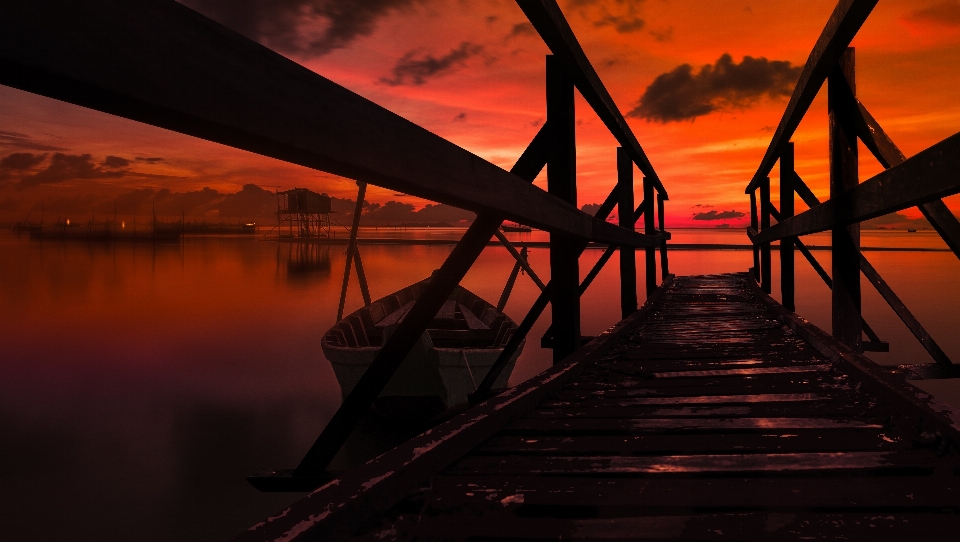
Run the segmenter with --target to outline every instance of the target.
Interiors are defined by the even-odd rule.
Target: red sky
[[[522,11],[508,0],[377,0],[364,12],[347,0],[249,0],[238,4],[219,0],[183,0],[330,79],[505,168],[510,167],[544,120],[544,56],[549,52],[537,35],[526,31]],[[17,220],[36,202],[75,201],[102,202],[141,187],[186,192],[208,188],[231,194],[250,182],[269,189],[303,186],[341,197],[356,197],[354,183],[319,172],[0,86],[0,160],[14,153],[47,155],[19,177],[0,168],[0,221]],[[725,53],[742,69],[745,56],[765,59],[788,71],[803,65],[836,0],[725,1],[669,0],[561,0],[560,6],[621,112],[628,114],[656,78],[688,63],[694,80],[704,65],[715,65]],[[908,157],[960,130],[960,104],[956,99],[960,61],[960,0],[881,0],[854,42],[857,51],[858,95]],[[667,226],[741,225],[744,220],[692,221],[693,214],[708,210],[748,212],[743,188],[755,170],[787,102],[783,92],[708,91],[701,86],[711,112],[686,120],[661,121],[629,116],[627,120],[670,193]],[[601,201],[615,180],[615,142],[582,100],[578,104],[578,176],[580,205]],[[825,88],[795,136],[798,172],[823,200],[828,195]],[[60,165],[65,175],[47,174],[48,182],[29,186],[16,180],[52,168],[55,153],[91,156]],[[422,205],[426,202],[372,187],[366,199],[380,203],[394,199]],[[861,181],[880,171],[876,162],[861,147]],[[130,161],[114,168],[105,163],[107,155]],[[956,212],[960,202],[948,201]]]

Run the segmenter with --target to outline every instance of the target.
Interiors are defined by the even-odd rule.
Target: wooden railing
[[[751,225],[747,232],[754,246],[754,275],[766,293],[772,292],[771,241],[780,241],[780,272],[782,305],[795,311],[795,288],[794,249],[799,250],[832,291],[832,332],[835,338],[861,351],[886,351],[890,346],[880,340],[861,315],[860,275],[861,271],[942,369],[939,375],[957,375],[957,368],[860,251],[860,222],[916,206],[956,255],[960,258],[960,223],[940,199],[960,192],[960,134],[954,135],[907,159],[856,96],[855,51],[848,46],[879,0],[840,0],[814,48],[758,170],[746,188],[751,200]],[[794,146],[790,139],[823,83],[827,82],[830,150],[830,199],[821,203],[795,171]],[[827,274],[798,236],[831,230],[832,276]],[[858,178],[858,138],[886,170],[861,184]],[[771,203],[769,173],[778,161],[780,165],[780,210]],[[794,213],[795,194],[810,208],[799,214]],[[772,227],[770,217],[778,221]]]
[[[391,377],[505,219],[550,231],[551,280],[516,332],[498,364],[479,387],[477,397],[488,397],[494,379],[549,302],[552,306],[554,360],[559,361],[580,348],[580,296],[617,248],[621,251],[622,315],[637,310],[635,247],[646,248],[647,292],[656,287],[656,249],[660,247],[663,278],[668,277],[663,210],[667,193],[644,152],[594,70],[554,0],[518,0],[519,5],[554,54],[547,57],[547,122],[508,172],[286,58],[173,1],[104,0],[97,2],[10,0],[0,18],[0,83],[60,100],[476,212],[476,218],[294,472],[297,480],[323,481],[327,465]],[[618,182],[594,216],[576,208],[574,89],[582,95],[620,144],[617,154]],[[578,257],[590,241],[609,245],[600,262],[580,285]],[[633,208],[633,164],[644,174],[644,204]],[[546,165],[548,180],[547,192],[530,184]],[[604,220],[619,205],[619,226]],[[635,219],[644,216],[644,232],[634,232]],[[654,204],[659,212],[659,227],[654,226]]]

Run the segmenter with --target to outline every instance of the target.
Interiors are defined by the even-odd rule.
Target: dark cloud
[[[667,42],[672,40],[673,36],[674,28],[672,27],[668,27],[663,29],[651,29],[649,33],[656,41],[661,42]]]
[[[645,21],[638,17],[631,15],[612,15],[608,13],[601,18],[593,22],[594,26],[598,27],[611,26],[619,33],[632,33],[643,29],[645,25]]]
[[[431,55],[418,59],[414,58],[418,51],[410,51],[399,59],[392,70],[392,78],[380,78],[381,82],[393,86],[407,84],[420,85],[425,83],[427,79],[449,73],[464,65],[468,59],[480,53],[484,47],[463,41],[458,47],[452,50],[447,54],[437,58]]]
[[[159,162],[163,162],[165,158],[159,157],[138,157],[134,159],[138,162],[142,162],[150,164],[154,164]]]
[[[272,215],[276,209],[277,201],[275,193],[261,188],[254,184],[246,184],[236,193],[226,195],[217,205],[221,217],[233,217],[240,218]]]
[[[778,98],[790,96],[802,68],[787,61],[770,61],[763,57],[757,58],[746,56],[740,64],[736,64],[730,55],[725,54],[713,65],[705,65],[694,75],[692,65],[685,64],[657,77],[640,98],[637,106],[627,115],[663,123],[674,121],[691,120],[718,110],[746,107],[763,97]]]
[[[695,213],[692,218],[695,220],[702,220],[706,221],[715,220],[721,220],[739,218],[745,216],[745,213],[733,210],[727,211],[720,211],[713,210],[700,213]]]
[[[130,160],[115,156],[107,156],[100,166],[112,169],[122,168],[126,167],[131,164]]]
[[[926,8],[917,9],[910,12],[906,17],[910,20],[922,22],[933,22],[951,26],[960,26],[960,1],[956,0],[947,0],[930,6]]]
[[[40,143],[36,141],[28,135],[16,132],[6,131],[0,130],[0,147],[4,147],[42,151],[64,151],[68,149],[60,147],[52,146]]]
[[[462,112],[455,116],[453,120],[457,122],[465,121],[467,116],[465,112]]]
[[[55,153],[52,157],[48,167],[34,174],[25,175],[16,183],[16,187],[20,189],[45,184],[53,184],[75,180],[115,178],[122,177],[127,174],[126,170],[112,168],[106,169],[95,164],[90,154],[74,155]]]
[[[13,153],[0,159],[0,172],[7,171],[20,171],[32,169],[38,165],[46,159],[47,154],[17,153]]]
[[[395,11],[408,9],[426,0],[179,0],[184,4],[236,31],[267,46],[282,52],[306,56],[320,56],[346,46],[357,37],[370,35],[383,17]],[[323,30],[317,35],[315,31],[318,20],[322,21]]]
[[[411,204],[395,201],[388,201],[382,205],[378,204],[365,204],[366,210],[362,217],[362,223],[367,224],[375,224],[430,223],[445,222],[455,224],[464,221],[472,221],[475,217],[474,213],[443,204],[428,204],[418,210]]]
[[[508,40],[515,37],[529,36],[533,36],[537,34],[536,30],[530,22],[521,22],[512,26],[511,30],[508,34],[506,38]]]

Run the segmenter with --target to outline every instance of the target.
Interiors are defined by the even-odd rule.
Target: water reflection
[[[319,347],[320,335],[334,325],[345,256],[343,245],[305,245],[229,237],[187,237],[181,245],[37,243],[0,231],[0,503],[0,531],[4,539],[193,540],[225,539],[280,509],[299,496],[256,493],[243,478],[262,469],[294,467],[340,403],[339,386]],[[950,253],[874,255],[870,259],[952,357],[960,357],[960,339],[953,331],[960,284],[952,282],[958,263]],[[376,299],[431,275],[453,247],[361,245],[371,295]],[[614,323],[619,314],[618,263],[615,255],[583,298],[583,333],[593,336]],[[678,251],[670,255],[671,270],[679,274],[743,271],[752,264],[750,250]],[[497,301],[514,262],[505,249],[494,246],[484,251],[462,284],[488,301]],[[798,258],[798,302],[804,315],[828,327],[820,312],[829,305],[829,292]],[[549,310],[534,328],[510,381],[515,384],[551,366],[550,352],[536,347],[549,322]],[[873,309],[875,300],[864,298],[873,325],[894,347],[891,357],[913,354],[895,334],[903,326],[888,309]],[[540,291],[526,276],[519,278],[505,312],[520,321]],[[528,261],[545,281],[549,276],[548,250],[533,247]],[[703,237],[730,245],[744,242],[740,232],[710,232]],[[345,308],[349,313],[363,304],[353,275]],[[589,248],[579,260],[584,275],[603,251]],[[346,455],[361,456],[369,446],[355,440]],[[829,269],[829,252],[816,254]],[[384,432],[376,446],[397,436]]]
[[[278,261],[286,260],[286,276],[288,281],[293,284],[299,284],[313,280],[323,279],[329,276],[331,271],[331,245],[305,242],[278,242],[277,251],[277,257]],[[337,245],[336,248],[343,248]]]

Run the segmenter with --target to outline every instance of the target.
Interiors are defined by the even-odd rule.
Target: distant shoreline
[[[407,245],[448,246],[457,244],[458,239],[415,239],[393,238],[357,238],[358,245]],[[754,246],[746,244],[704,244],[674,243],[668,242],[668,250],[752,250]],[[950,248],[918,247],[861,247],[861,251],[896,252],[951,252]],[[278,241],[316,244],[345,245],[349,243],[349,238],[319,238],[313,239],[283,238]],[[517,241],[513,243],[517,247],[540,248],[549,248],[549,242],[543,241]],[[815,245],[805,245],[810,251],[826,251],[831,250],[831,246]],[[587,248],[604,249],[609,245],[601,243],[590,243]],[[491,240],[487,246],[501,246],[500,242]],[[277,241],[277,237],[265,240]],[[779,244],[771,244],[771,247],[779,247]]]

